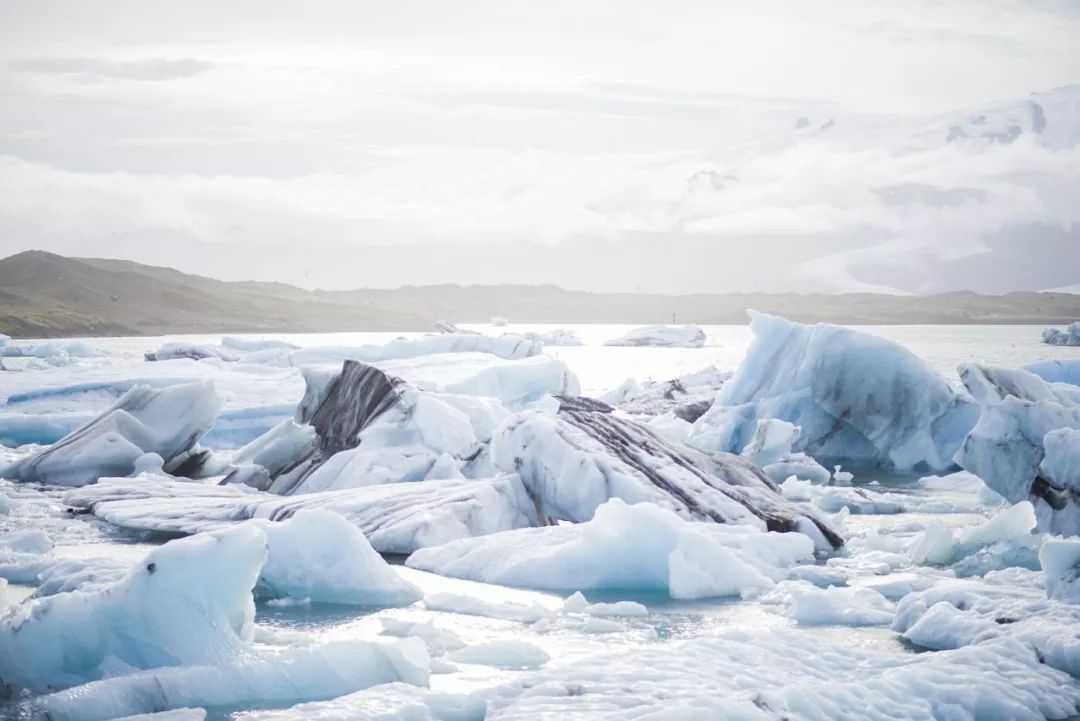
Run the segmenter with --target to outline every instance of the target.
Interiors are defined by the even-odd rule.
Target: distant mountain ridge
[[[745,323],[748,308],[780,314],[796,320],[862,324],[1064,323],[1080,319],[1080,294],[1021,292],[998,296],[961,292],[924,296],[899,296],[872,294],[730,294],[658,295],[569,291],[553,286],[472,286],[440,285],[342,291],[310,291],[281,283],[222,281],[131,261],[66,257],[42,251],[27,251],[0,260],[0,332],[17,337],[105,336],[232,332],[269,333],[431,329],[434,321],[485,322],[497,315],[522,323],[637,323],[694,322],[704,324]]]

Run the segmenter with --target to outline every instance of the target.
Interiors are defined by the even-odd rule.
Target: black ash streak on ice
[[[610,407],[600,402],[585,398],[568,399],[560,397],[559,417],[600,443],[612,454],[665,494],[671,497],[694,518],[728,524],[731,520],[668,478],[657,469],[666,464],[677,465],[697,477],[701,482],[739,504],[764,521],[769,531],[797,532],[797,520],[807,516],[783,499],[778,488],[760,470],[745,460],[730,454],[710,454],[670,443],[651,430],[636,422],[613,415]],[[843,538],[820,519],[808,517],[836,549],[843,545]]]

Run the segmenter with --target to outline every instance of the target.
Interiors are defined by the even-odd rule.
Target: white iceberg
[[[600,400],[630,414],[655,416],[669,412],[681,420],[692,423],[711,406],[718,390],[733,375],[728,371],[723,371],[714,366],[709,366],[698,371],[665,381],[649,381],[641,383],[634,379],[628,379],[616,388],[600,396]]]
[[[785,604],[788,615],[802,625],[844,625],[855,626],[886,625],[893,622],[895,606],[878,591],[867,587],[848,587],[834,586],[818,588],[806,581],[782,581],[767,597],[766,601]]]
[[[906,469],[946,469],[953,464],[952,456],[978,418],[978,407],[957,393],[929,365],[898,344],[873,335],[830,324],[806,325],[751,311],[751,327],[756,337],[733,377],[723,385],[712,408],[695,422],[689,440],[704,449],[736,452],[750,443],[760,419],[778,419],[800,426],[801,432],[794,449],[817,458],[861,466],[878,465]]]
[[[211,381],[176,385],[157,390],[147,386],[136,386],[130,389],[108,410],[48,448],[0,469],[0,477],[21,481],[77,486],[89,484],[104,476],[123,476],[132,473],[139,458],[148,453],[158,454],[166,465],[166,470],[172,470],[190,460],[199,460],[191,455],[196,444],[215,422],[223,404]]]
[[[921,535],[917,537],[911,551],[912,560],[919,564],[947,565],[969,556],[986,547],[1000,543],[1008,543],[1030,539],[1036,526],[1035,510],[1030,502],[1023,501],[999,512],[983,523],[954,531],[939,521],[933,521]]]
[[[266,562],[261,571],[256,592],[261,597],[274,598],[287,597],[317,602],[374,606],[391,606],[406,605],[420,599],[423,595],[418,588],[404,579],[374,550],[361,531],[339,514],[323,509],[301,510],[286,520],[278,522],[255,521],[266,535],[269,549]]]
[[[458,473],[481,454],[494,429],[509,415],[503,404],[494,398],[422,391],[371,365],[346,360],[339,374],[317,369],[305,373],[307,388],[294,416],[297,426],[282,424],[253,441],[238,454],[240,475],[234,480],[279,494],[300,494],[384,484],[424,480],[438,464],[444,475],[449,466],[456,465]],[[264,475],[243,465],[259,465],[258,456],[264,456],[270,466]],[[501,377],[495,373],[490,383],[499,385]]]
[[[295,648],[284,651],[260,650],[253,646],[255,608],[252,593],[267,558],[267,534],[255,524],[170,542],[152,551],[123,577],[113,582],[30,599],[0,615],[0,678],[9,691],[24,689],[41,691],[78,686],[70,690],[29,701],[30,710],[57,719],[102,719],[181,707],[327,698],[378,683],[400,680],[423,684],[427,683],[427,656],[420,642],[406,641],[384,644],[349,642]],[[294,548],[280,560],[286,564],[296,560],[301,551]],[[277,541],[296,542],[298,534],[285,532]],[[328,575],[333,569],[306,569],[303,573]],[[338,550],[350,554],[357,549],[350,545]],[[270,569],[270,575],[281,580],[280,570]]]
[[[466,539],[416,551],[406,562],[411,567],[464,579],[530,588],[555,590],[638,589],[667,591],[673,598],[690,599],[716,596],[753,595],[769,588],[783,575],[783,569],[813,557],[814,545],[810,538],[798,533],[766,533],[754,528],[688,522],[669,510],[646,503],[630,505],[614,498],[598,508],[592,521],[505,532],[480,538]]]
[[[528,331],[518,334],[527,339],[542,344],[545,346],[555,347],[572,346],[580,346],[585,345],[583,341],[574,330],[561,328],[550,329],[552,330],[540,331]]]
[[[1080,359],[1072,359],[1070,360],[1047,360],[1034,363],[1024,366],[1024,370],[1036,374],[1045,381],[1052,383],[1065,383],[1080,386]]]
[[[765,475],[775,482],[780,483],[786,482],[791,476],[820,484],[830,482],[830,473],[826,468],[804,453],[795,453],[792,449],[801,434],[801,428],[788,422],[775,419],[759,419],[755,432],[749,443],[741,450],[740,455],[761,468]]]
[[[544,344],[509,334],[497,337],[476,334],[456,333],[440,333],[411,338],[399,338],[382,345],[369,345],[356,347],[340,346],[327,346],[296,349],[272,348],[246,353],[241,360],[246,363],[262,363],[271,365],[300,367],[314,365],[339,364],[347,359],[369,363],[378,363],[391,360],[413,358],[425,355],[470,352],[488,353],[507,359],[523,358],[542,354]]]
[[[1045,577],[1047,596],[1051,599],[1080,604],[1080,538],[1049,538],[1043,543],[1039,553],[1039,561]]]
[[[641,346],[687,348],[699,348],[705,346],[706,336],[704,332],[699,326],[693,324],[680,326],[654,325],[636,328],[617,338],[604,342],[605,346]]]
[[[493,436],[491,444],[492,462],[498,469],[517,472],[536,501],[540,516],[577,522],[590,520],[598,507],[613,497],[632,503],[649,501],[689,519],[751,525],[762,530],[799,531],[811,536],[820,548],[838,548],[843,541],[824,519],[785,500],[775,485],[747,460],[728,454],[713,454],[668,441],[644,425],[609,412],[604,405],[587,399],[562,399],[556,416],[538,411],[525,411],[506,422]]]
[[[543,649],[532,643],[518,639],[500,639],[467,646],[451,653],[449,657],[452,662],[487,665],[505,669],[530,669],[540,667],[551,658]]]
[[[983,406],[979,421],[966,437],[956,455],[956,460],[962,467],[983,479],[989,487],[1011,502],[1029,500],[1034,504],[1040,530],[1073,535],[1080,532],[1080,464],[1074,431],[1080,430],[1080,388],[1062,383],[1048,383],[1032,373],[1017,369],[999,369],[970,364],[961,367],[961,378],[969,391]]]
[[[1064,329],[1052,328],[1045,329],[1042,334],[1042,342],[1048,344],[1060,346],[1080,346],[1080,322],[1076,322],[1069,325]]]
[[[94,591],[77,591],[35,599],[9,610],[0,620],[0,679],[10,687],[36,689],[63,688],[129,670],[190,664],[222,664],[241,656],[253,634],[254,604],[251,593],[266,557],[266,535],[250,525],[216,535],[206,534],[169,543],[153,551],[124,580],[111,587]]]
[[[154,351],[149,351],[144,354],[145,361],[163,361],[179,359],[188,359],[198,361],[208,359],[214,359],[226,362],[238,362],[241,358],[241,353],[223,346],[181,342],[167,342]]]

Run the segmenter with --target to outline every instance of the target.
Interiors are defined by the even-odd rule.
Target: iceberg
[[[730,454],[706,452],[666,440],[646,426],[613,413],[607,407],[589,399],[561,399],[557,414],[526,410],[505,422],[491,439],[492,465],[505,472],[518,472],[543,517],[578,522],[590,520],[598,507],[613,497],[630,503],[651,502],[688,519],[755,526],[761,530],[798,531],[811,536],[820,548],[836,548],[844,543],[839,534],[813,512],[800,509],[783,498],[775,484],[747,460]]]
[[[73,486],[89,484],[102,477],[127,475],[133,472],[139,459],[146,454],[157,454],[169,472],[184,473],[184,466],[199,465],[203,456],[195,445],[214,424],[223,405],[212,382],[205,381],[171,386],[159,390],[146,386],[134,386],[106,411],[51,446],[0,469],[0,477],[21,481]]]
[[[419,390],[373,366],[355,361],[345,361],[339,374],[308,373],[308,387],[297,411],[296,421],[313,426],[318,441],[312,446],[298,446],[304,453],[291,459],[268,487],[271,492],[288,495],[390,483],[422,480],[444,455],[449,455],[462,465],[479,454],[495,428],[508,414],[503,405],[494,399],[472,396],[432,393]]]
[[[670,412],[678,419],[691,423],[703,414],[711,405],[719,388],[732,376],[731,372],[720,370],[713,365],[698,371],[663,382],[650,381],[640,383],[634,379],[628,379],[618,387],[600,396],[600,400],[629,414],[655,416]]]
[[[969,364],[961,367],[961,378],[969,391],[983,406],[978,422],[966,437],[956,455],[956,460],[962,467],[983,479],[989,487],[1011,502],[1030,500],[1034,505],[1040,531],[1072,535],[1080,532],[1080,468],[1075,431],[1080,429],[1080,388],[1062,383],[1049,383],[1032,373],[1018,369],[1001,369]]]
[[[751,311],[751,328],[756,335],[741,366],[721,388],[713,407],[695,422],[690,434],[691,443],[713,451],[739,451],[751,441],[760,419],[778,419],[800,426],[801,432],[793,450],[806,453],[820,461],[829,460],[852,465],[934,470],[951,468],[954,454],[978,417],[978,406],[959,394],[925,362],[898,344],[873,335],[830,324],[806,325]]]
[[[459,353],[487,353],[507,359],[517,359],[540,355],[543,350],[543,344],[517,335],[508,334],[498,337],[464,333],[440,333],[411,338],[399,338],[382,345],[369,345],[356,347],[340,346],[313,347],[300,349],[272,348],[245,354],[242,359],[244,363],[261,363],[278,366],[292,366],[299,367],[315,365],[339,364],[346,360],[374,363],[411,358],[434,354]]]
[[[1045,381],[1052,383],[1066,383],[1080,387],[1080,358],[1071,360],[1047,360],[1026,365],[1023,369],[1037,375]]]
[[[1064,330],[1056,328],[1048,328],[1043,331],[1042,336],[1042,342],[1047,344],[1061,346],[1080,346],[1080,322],[1076,322],[1067,326]]]
[[[268,535],[260,526],[250,523],[229,530],[172,541],[154,550],[119,579],[42,597],[31,598],[0,615],[0,679],[9,692],[78,688],[31,700],[29,709],[56,719],[101,719],[167,709],[243,702],[292,701],[325,698],[379,683],[402,680],[425,685],[427,681],[427,655],[420,643],[410,640],[386,644],[343,642],[274,651],[253,647],[255,607],[252,592],[261,573],[278,583],[295,579],[278,568],[266,568]],[[321,524],[327,533],[341,528],[326,527],[326,518],[315,516],[290,529],[282,524],[271,544],[282,541],[303,546],[277,550],[282,564],[289,565],[313,549],[309,521]],[[358,549],[354,542],[336,548],[337,558],[325,568],[294,567],[291,573],[320,574],[325,583],[335,571],[358,571],[357,561],[346,559]],[[369,580],[377,590],[399,592],[373,576],[370,558],[360,558],[366,577],[336,580],[338,590]]]
[[[1039,561],[1045,577],[1046,590],[1048,599],[1080,604],[1080,538],[1049,538],[1043,543],[1039,553]]]
[[[540,343],[545,346],[556,347],[562,347],[581,346],[585,344],[575,331],[568,329],[560,328],[556,328],[545,331],[528,331],[519,334],[528,340]]]
[[[497,399],[508,406],[515,407],[538,401],[546,394],[576,395],[580,393],[580,384],[576,375],[570,371],[564,362],[546,355],[531,356],[527,358],[509,360],[485,353],[430,354],[416,358],[381,362],[376,365],[385,372],[406,380],[421,390],[443,393],[480,396]]]
[[[426,546],[538,524],[535,506],[519,477],[512,474],[489,479],[430,481],[388,484],[291,496],[282,496],[258,491],[245,485],[212,485],[145,474],[137,478],[105,479],[94,485],[73,490],[66,494],[63,501],[73,508],[85,510],[114,525],[128,529],[190,534],[223,529],[253,518],[281,521],[304,509],[328,509],[338,513],[361,531],[379,553],[407,554]]]
[[[214,359],[225,362],[238,362],[241,358],[241,354],[224,346],[176,342],[162,344],[157,350],[145,352],[144,357],[146,361],[162,361],[179,359],[183,358],[197,361],[207,359]]]
[[[527,588],[553,590],[591,590],[612,589],[661,590],[680,600],[737,595],[750,596],[771,588],[789,566],[813,558],[814,542],[799,533],[767,533],[753,527],[685,521],[672,511],[646,502],[630,505],[614,497],[597,509],[592,520],[580,523],[508,531],[478,538],[465,539],[419,550],[406,559],[407,566],[452,577]]]
[[[487,665],[505,669],[526,669],[539,668],[551,658],[543,649],[529,642],[518,639],[500,639],[464,647],[451,653],[449,657],[451,661],[462,663]]]
[[[625,346],[638,347],[642,346],[684,348],[700,348],[705,345],[706,335],[698,325],[669,326],[665,325],[652,325],[633,329],[622,336],[605,342],[605,346]]]
[[[768,596],[767,601],[786,605],[788,614],[797,622],[804,625],[839,625],[858,626],[887,625],[893,622],[895,605],[874,588],[830,586],[825,588],[818,588],[805,580],[782,581]]]
[[[935,521],[918,537],[911,551],[912,560],[916,563],[942,565],[952,564],[971,555],[988,546],[1001,543],[1006,544],[1030,540],[1036,525],[1035,511],[1031,503],[1024,501],[999,512],[983,523],[954,532],[941,522]]]
[[[407,605],[422,598],[419,588],[401,578],[372,547],[360,530],[338,513],[322,509],[300,509],[287,519],[279,522],[255,521],[268,538],[268,557],[260,573],[256,594],[262,598],[290,598],[326,603],[371,606],[392,606]]]
[[[241,656],[253,633],[254,605],[251,593],[266,557],[266,535],[252,526],[171,542],[151,552],[125,579],[108,588],[92,591],[74,591],[31,600],[8,611],[0,620],[0,678],[8,687],[41,690],[69,687],[124,670],[195,664],[221,664]]]
[[[793,476],[797,478],[820,484],[828,483],[832,476],[827,469],[805,453],[795,453],[792,449],[801,434],[801,428],[788,422],[775,419],[762,419],[757,422],[755,434],[739,454],[760,467],[767,477],[777,483],[783,483]]]

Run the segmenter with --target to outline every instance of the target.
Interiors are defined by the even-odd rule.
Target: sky
[[[591,291],[702,292],[869,291],[900,292],[1046,290],[1080,283],[1080,0],[667,1],[597,0],[210,2],[0,0],[0,257],[33,248],[80,256],[127,258],[231,280],[276,280],[323,289],[457,283],[549,283]]]

